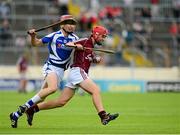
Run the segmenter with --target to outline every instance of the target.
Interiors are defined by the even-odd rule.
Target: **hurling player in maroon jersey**
[[[101,59],[100,58],[100,57],[95,55],[93,51],[90,49],[85,49],[85,47],[92,48],[94,48],[95,43],[96,44],[101,45],[104,40],[107,36],[108,32],[107,29],[101,26],[97,26],[93,28],[91,36],[88,38],[81,39],[75,42],[68,43],[66,44],[67,46],[76,48],[74,54],[73,63],[72,63],[68,77],[66,86],[59,97],[57,99],[48,101],[46,102],[42,102],[28,109],[26,113],[28,117],[28,121],[32,122],[34,113],[39,111],[40,110],[45,110],[63,106],[74,96],[75,92],[75,90],[79,87],[81,88],[90,94],[91,94],[93,103],[95,107],[103,125],[107,124],[112,120],[116,119],[119,115],[118,113],[114,114],[112,114],[106,113],[101,100],[100,90],[98,86],[94,83],[92,79],[89,78],[88,73],[89,68],[91,63],[93,62],[95,63],[99,63]]]
[[[17,68],[20,75],[19,84],[19,88],[18,92],[21,93],[26,93],[27,78],[26,76],[28,68],[28,54],[25,54],[25,53],[21,56],[20,56],[17,62]]]

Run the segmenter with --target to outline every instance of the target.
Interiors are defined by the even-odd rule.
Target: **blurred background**
[[[105,43],[104,47],[110,49],[118,51],[115,55],[99,54],[103,57],[103,61],[97,66],[93,66],[90,75],[100,86],[103,91],[137,91],[141,92],[150,91],[180,91],[180,0],[37,0],[1,0],[0,3],[0,89],[17,89],[18,82],[17,79],[19,76],[16,65],[20,56],[26,54],[28,58],[28,65],[27,78],[29,81],[28,89],[37,89],[39,86],[42,79],[41,69],[44,62],[48,55],[46,46],[37,48],[31,48],[29,38],[27,34],[27,30],[33,28],[39,28],[53,23],[59,20],[60,16],[64,14],[71,14],[75,16],[79,23],[78,24],[76,33],[80,37],[85,37],[89,34],[92,27],[96,25],[103,25],[108,29],[110,33]],[[55,27],[38,33],[38,36],[41,37],[59,29],[59,27]]]

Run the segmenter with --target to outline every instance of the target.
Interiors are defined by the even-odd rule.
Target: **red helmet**
[[[101,26],[95,26],[92,31],[93,36],[94,34],[107,35],[108,33],[108,31],[105,27]]]
[[[92,31],[92,36],[94,39],[96,43],[96,44],[101,45],[102,45],[103,42],[105,37],[107,36],[108,32],[108,31],[105,27],[101,26],[95,26]],[[100,36],[98,35],[102,35],[103,37],[103,38]]]
[[[69,23],[72,24],[76,25],[77,23],[77,22],[72,15],[62,15],[60,18],[60,25],[67,24]]]

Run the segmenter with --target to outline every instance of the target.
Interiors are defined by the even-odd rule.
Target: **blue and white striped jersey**
[[[72,48],[69,48],[64,45],[69,42],[73,42],[79,39],[75,34],[69,34],[66,38],[63,34],[61,30],[60,31],[54,32],[42,38],[43,45],[44,44],[48,43],[49,56],[47,60],[47,63],[54,65],[54,66],[62,68],[67,69],[70,63],[71,59]]]

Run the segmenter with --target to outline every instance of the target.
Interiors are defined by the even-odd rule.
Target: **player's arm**
[[[32,29],[28,31],[28,33],[31,37],[31,42],[32,46],[39,46],[43,45],[42,40],[37,38],[36,35],[35,29]]]
[[[77,50],[84,50],[84,48],[81,44],[74,42],[69,42],[65,44],[67,47],[75,48]]]
[[[17,64],[16,62],[18,72],[20,72],[20,65],[22,58],[23,57],[20,57],[17,62]]]

